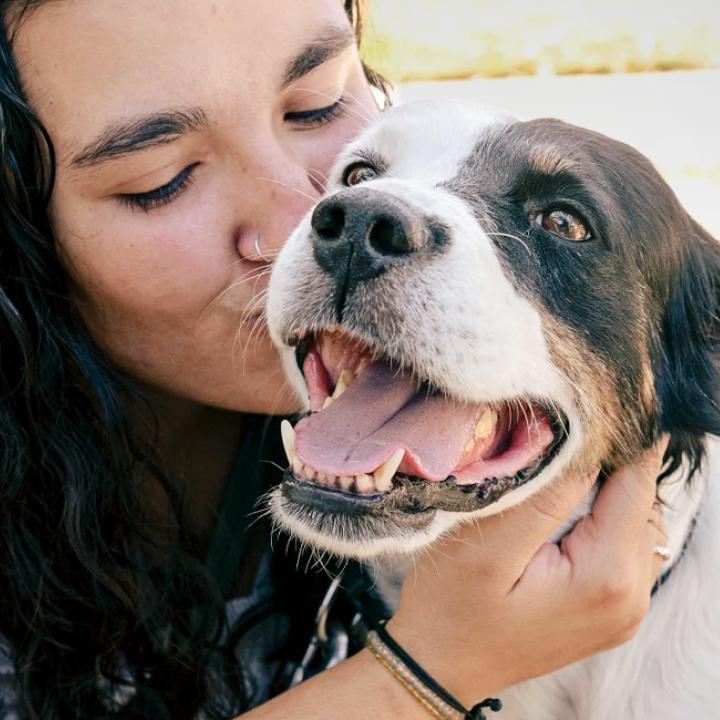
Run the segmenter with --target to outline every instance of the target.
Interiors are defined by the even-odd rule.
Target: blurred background
[[[397,102],[434,98],[470,99],[503,109],[523,118],[552,116],[606,133],[636,147],[653,161],[697,220],[720,240],[720,0],[449,0],[368,0],[370,14],[363,54],[370,65],[396,84]]]

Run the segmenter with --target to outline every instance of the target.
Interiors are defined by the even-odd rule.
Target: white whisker
[[[532,252],[527,243],[522,239],[518,236],[506,233],[496,232],[487,232],[486,235],[493,237],[504,237],[515,240],[521,244],[529,255],[532,257]]]
[[[319,199],[313,196],[306,192],[288,184],[273,178],[262,176],[256,176],[255,179],[260,180],[264,180],[285,188],[293,191],[310,200],[314,203]]]

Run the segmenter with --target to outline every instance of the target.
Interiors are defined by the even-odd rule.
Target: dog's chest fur
[[[668,579],[652,599],[650,610],[637,635],[623,646],[591,657],[549,674],[514,686],[500,694],[504,705],[497,720],[715,720],[720,718],[720,615],[717,610],[720,590],[720,440],[709,438],[706,466],[689,487],[669,479],[667,528],[674,557],[681,556]],[[396,565],[394,570],[378,571],[378,586],[391,602],[397,601],[398,573]]]

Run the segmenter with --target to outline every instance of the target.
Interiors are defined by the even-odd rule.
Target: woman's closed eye
[[[117,196],[123,203],[134,209],[139,208],[145,212],[162,207],[170,203],[191,185],[194,171],[200,163],[194,163],[187,166],[171,180],[167,183],[152,190],[140,193],[122,193]],[[347,112],[347,103],[343,95],[331,105],[306,110],[286,112],[283,117],[285,121],[298,126],[302,129],[312,129],[328,124],[341,117]]]
[[[285,121],[299,126],[304,129],[309,129],[321,126],[329,123],[343,116],[347,110],[347,102],[344,95],[332,104],[322,107],[299,111],[286,112],[283,117]]]
[[[146,212],[168,204],[189,187],[192,182],[192,174],[200,163],[196,162],[187,166],[171,180],[167,183],[155,189],[141,193],[128,193],[117,195],[120,200],[132,208],[138,208]]]

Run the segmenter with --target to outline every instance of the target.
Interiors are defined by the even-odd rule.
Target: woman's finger
[[[665,437],[641,456],[637,462],[617,470],[608,478],[599,492],[590,514],[581,520],[563,542],[563,549],[575,567],[594,567],[596,572],[604,565],[603,573],[610,573],[613,568],[628,569],[628,551],[634,559],[635,552],[645,535],[645,530],[656,496],[656,482],[662,466],[662,461],[667,444]]]
[[[513,575],[518,567],[524,568],[537,551],[562,524],[592,489],[597,479],[598,468],[588,473],[573,472],[553,482],[520,504],[502,512],[483,518],[479,526],[468,525],[454,535],[468,544],[473,543],[479,552],[478,558],[485,557],[491,559],[496,545],[502,544],[502,553],[514,561],[507,564],[508,572]]]
[[[649,570],[646,587],[650,591],[659,577],[663,569],[668,560],[662,553],[658,552],[658,548],[668,548],[668,537],[664,525],[664,521],[662,507],[659,502],[655,502],[652,509],[652,513],[647,525],[647,537],[643,543],[641,552],[647,552],[647,548],[650,548],[651,558],[649,562],[645,560]]]
[[[651,448],[641,455],[637,462],[619,469],[610,476],[598,494],[590,516],[603,536],[612,526],[613,535],[618,545],[628,542],[635,537],[644,525],[656,498],[656,482],[661,470],[668,440],[665,436]]]

